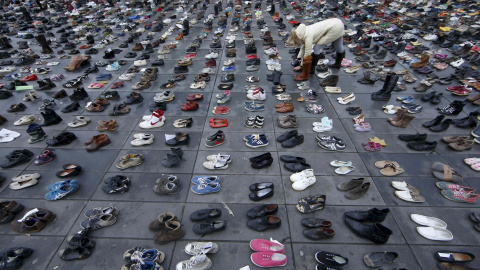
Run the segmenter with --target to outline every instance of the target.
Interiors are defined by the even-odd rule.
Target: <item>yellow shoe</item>
[[[302,96],[301,96],[296,100],[299,102],[304,102],[305,100],[306,99]]]
[[[424,43],[416,41],[412,41],[411,44],[414,46],[420,46]]]
[[[380,139],[377,137],[372,138],[374,139],[370,138],[369,137],[369,141],[372,142],[378,143],[383,147],[387,146],[385,141],[384,139]]]
[[[452,30],[451,29],[450,27],[439,27],[440,30],[444,32],[448,32]]]
[[[376,21],[372,22],[374,25],[376,25],[380,23],[380,21]]]

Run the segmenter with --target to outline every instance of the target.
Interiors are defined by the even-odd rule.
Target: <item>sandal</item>
[[[39,96],[37,92],[33,91],[29,92],[31,93],[25,95],[23,99],[25,101],[36,101],[34,100],[39,99]]]
[[[449,166],[445,164],[439,162],[435,162],[432,166],[432,172],[435,177],[440,180],[445,181],[459,182],[463,181],[463,177],[460,175],[453,169]]]
[[[381,145],[378,143],[372,142],[368,142],[366,143],[362,143],[363,146],[366,151],[375,152],[377,152],[381,150]]]
[[[322,210],[324,208],[326,201],[326,196],[324,195],[313,195],[315,196],[310,196],[300,199],[297,205],[296,204],[296,209],[300,212],[305,214],[314,212],[318,210]]]
[[[404,173],[405,171],[404,169],[392,163],[388,163],[390,164],[386,164],[380,171],[381,174],[387,176],[395,176]]]
[[[101,83],[93,83],[89,85],[88,88],[93,89],[98,89],[103,87],[103,84]]]
[[[53,81],[60,81],[64,79],[66,77],[62,74],[58,75],[56,74],[54,74],[50,76],[50,79]]]

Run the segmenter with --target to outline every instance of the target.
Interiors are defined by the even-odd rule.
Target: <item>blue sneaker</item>
[[[48,186],[47,187],[48,190],[49,186],[51,191],[46,194],[45,197],[46,200],[58,200],[74,192],[78,189],[79,185],[79,184],[76,180],[72,179],[64,181],[63,181],[52,184]]]
[[[251,102],[245,102],[245,110],[254,112],[263,111],[265,110],[265,105],[263,103]]]
[[[191,190],[196,194],[201,194],[199,195],[214,193],[220,191],[221,188],[219,183],[217,182],[218,183],[201,184],[192,186]]]
[[[116,35],[118,36],[125,36],[125,33],[123,32],[121,32]]]
[[[269,142],[265,134],[259,134],[261,135],[257,135],[246,142],[247,147],[256,148],[267,146],[268,146]]]
[[[231,66],[225,66],[221,69],[224,71],[231,72],[235,71],[235,65]]]
[[[113,77],[112,76],[111,74],[98,74],[100,75],[95,78],[98,80],[109,80]]]
[[[471,131],[471,134],[474,138],[475,136],[475,142],[479,143],[478,142],[478,137],[480,137],[480,125],[479,123],[475,129]]]
[[[219,182],[219,178],[216,176],[197,176],[191,179],[192,183],[197,184],[195,185],[204,184],[217,183]]]

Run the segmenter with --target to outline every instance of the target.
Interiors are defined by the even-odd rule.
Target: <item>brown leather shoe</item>
[[[459,141],[451,143],[448,144],[449,147],[457,151],[461,151],[468,150],[472,148],[474,144],[474,140],[461,140],[463,141]]]
[[[397,63],[397,61],[392,59],[393,60],[386,61],[381,64],[385,67],[391,67],[396,65]]]
[[[179,239],[183,237],[185,233],[181,226],[180,222],[176,221],[167,221],[165,224],[165,230],[162,234],[162,232],[157,232],[154,237],[154,243],[159,244],[165,244]]]
[[[161,214],[160,214],[156,220],[152,221],[149,225],[149,229],[152,231],[164,231],[166,228],[165,223],[171,221],[178,221],[178,220],[173,213],[169,212],[165,212]]]
[[[85,142],[84,144],[87,145],[91,144],[94,140],[101,138],[106,136],[106,134],[101,134],[94,136]]]
[[[102,147],[110,144],[111,142],[108,136],[104,134],[100,134],[105,136],[100,136],[94,139],[92,139],[92,141],[90,144],[86,145],[85,149],[89,152],[97,150]]]
[[[101,105],[94,102],[91,102],[85,109],[86,111],[91,112],[100,112],[104,111],[104,107]]]
[[[21,233],[25,233],[38,232],[45,228],[46,224],[43,222],[37,219],[32,218],[28,218],[20,222],[16,220],[11,223],[11,229],[15,231]]]
[[[103,106],[104,106],[109,104],[109,100],[104,98],[98,98],[92,102]]]
[[[292,103],[284,103],[284,106],[276,109],[277,112],[282,113],[292,112],[294,111],[294,107]]]
[[[102,131],[113,131],[117,129],[118,125],[117,121],[114,119],[112,119],[108,121],[99,121],[99,123],[100,125],[96,127],[97,130]]]
[[[438,267],[442,270],[478,270],[473,268],[472,268],[464,266],[456,265],[449,263],[443,262],[439,262]]]
[[[144,50],[144,48],[142,44],[140,43],[136,43],[136,44],[132,49],[132,51],[140,51]]]
[[[426,67],[424,66],[428,65],[429,59],[430,57],[427,55],[422,55],[421,60],[419,62],[411,64],[410,67],[413,68],[417,68]]]

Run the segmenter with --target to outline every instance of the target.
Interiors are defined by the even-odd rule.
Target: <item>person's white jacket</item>
[[[332,18],[307,26],[305,24],[301,24],[294,30],[297,36],[304,41],[304,42],[297,57],[303,59],[304,56],[311,55],[313,45],[318,44],[322,45],[326,45],[336,40],[344,35],[345,31],[343,22],[337,18]]]

